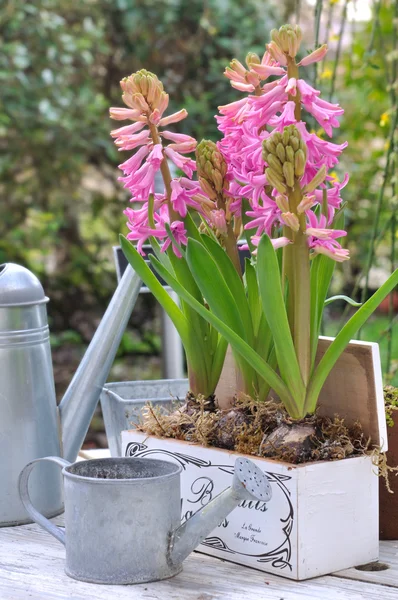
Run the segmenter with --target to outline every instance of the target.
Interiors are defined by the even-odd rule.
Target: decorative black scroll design
[[[202,543],[204,545],[213,549],[219,550],[228,553],[232,554],[236,554],[237,553],[232,550],[231,550],[221,538],[214,536],[213,537],[209,537],[205,539]]]
[[[279,520],[285,525],[282,528],[285,538],[279,546],[273,550],[263,555],[257,557],[257,562],[271,562],[272,567],[282,569],[288,568],[292,572],[291,557],[291,538],[290,538],[294,523],[294,509],[290,498],[291,492],[284,483],[292,478],[286,475],[269,472],[266,472],[268,478],[271,484],[274,483],[278,486],[284,495],[288,506],[288,513],[286,517]]]
[[[279,519],[283,525],[282,530],[285,537],[279,546],[268,552],[259,555],[255,555],[242,552],[238,552],[228,547],[226,543],[219,537],[213,536],[205,539],[201,544],[207,547],[234,555],[249,556],[256,559],[258,563],[270,563],[273,568],[282,570],[287,568],[292,571],[291,557],[292,553],[292,546],[290,538],[294,522],[294,509],[290,497],[290,491],[285,483],[290,480],[291,476],[266,471],[269,482],[279,487],[285,497],[288,507],[288,512],[286,517]],[[181,465],[184,470],[191,464],[199,468],[207,468],[212,467],[233,475],[234,471],[234,467],[230,465],[214,464],[208,460],[207,461],[193,456],[172,452],[164,449],[156,448],[149,448],[144,444],[137,442],[131,442],[126,446],[125,456],[130,456],[143,457],[153,455],[160,455],[167,456],[174,459]]]
[[[137,442],[132,442],[127,445],[125,453],[125,456],[128,457],[136,456],[138,452],[139,452],[146,449],[148,447],[147,446],[141,443]]]
[[[136,442],[130,442],[127,446],[125,452],[125,457],[145,457],[158,454],[168,456],[175,459],[182,467],[185,471],[187,465],[191,464],[199,468],[210,467],[214,467],[232,475],[234,472],[234,467],[230,465],[215,465],[210,461],[203,460],[193,456],[173,452],[163,449],[149,448],[144,444]]]

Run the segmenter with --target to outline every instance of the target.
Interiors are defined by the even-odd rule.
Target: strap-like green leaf
[[[191,305],[204,318],[219,331],[235,351],[248,361],[261,377],[273,388],[280,398],[293,418],[299,418],[291,395],[286,385],[273,369],[237,334],[233,330],[214,314],[204,307],[193,298],[163,266],[159,263],[158,267],[159,273],[162,277],[182,299]]]
[[[245,227],[251,220],[251,218],[247,216],[246,212],[252,210],[251,206],[247,198],[243,198],[241,205],[241,211],[242,223]],[[244,232],[247,243],[252,254],[256,249],[252,242],[251,238],[254,230],[244,228]]]
[[[280,373],[294,399],[298,412],[303,408],[305,397],[305,390],[290,330],[281,285],[280,274],[278,260],[270,239],[266,234],[259,242],[257,257],[257,268],[259,288],[265,315],[273,336]]]
[[[381,287],[372,296],[367,302],[363,304],[345,325],[325,353],[311,378],[308,390],[306,402],[307,412],[314,412],[318,400],[319,394],[326,379],[336,362],[352,338],[363,325],[384,299],[398,284],[398,268]]]
[[[323,255],[317,255],[312,261],[310,278],[311,306],[311,362],[312,370],[314,365],[318,343],[319,336],[322,319],[324,305],[335,267],[335,261],[328,257]]]
[[[175,326],[181,338],[183,344],[188,341],[188,324],[187,320],[182,312],[157,279],[142,257],[131,243],[124,236],[120,236],[120,243],[123,251],[127,259],[134,270],[144,282],[165,310]],[[162,266],[165,272],[167,272],[166,268]]]
[[[126,238],[120,235],[120,243],[125,255],[132,267],[148,287],[164,309],[172,321],[178,332],[185,350],[187,359],[191,391],[208,396],[214,392],[215,386],[211,386],[215,378],[210,368],[212,358],[211,353],[211,339],[207,335],[203,336],[194,325],[194,321],[189,322],[183,313],[169,295],[148,266],[143,258]],[[150,260],[162,277],[165,273],[174,278],[170,272],[154,255],[150,255]],[[213,352],[217,351],[216,345]]]
[[[316,255],[312,261],[310,278],[311,310],[311,372],[314,367],[319,335],[322,322],[323,311],[327,295],[336,264],[334,260],[324,255]],[[344,212],[340,210],[336,212],[333,223],[333,229],[344,229]]]
[[[195,239],[200,242],[200,235],[197,227],[189,211],[184,219],[184,225],[186,229],[187,233],[187,237]]]
[[[223,278],[235,301],[242,320],[246,335],[245,338],[251,346],[254,338],[253,329],[252,318],[243,282],[227,253],[220,245],[207,235],[201,235],[201,240],[213,258]]]
[[[223,276],[221,271],[209,252],[203,245],[189,238],[187,248],[187,261],[194,278],[202,293],[205,299],[216,316],[222,319],[245,340],[246,333],[239,309],[235,299]]]
[[[204,342],[206,349],[204,352],[204,360],[206,364],[207,373],[210,373],[212,366],[212,359],[217,347],[217,337],[211,336],[209,323],[203,319],[187,304],[181,301],[181,308],[189,323],[194,335]],[[170,247],[168,251],[170,262],[173,268],[173,272],[180,283],[202,304],[204,303],[202,295],[192,275],[185,258],[178,258]],[[151,258],[151,262],[156,270],[156,265]]]
[[[211,374],[210,376],[211,386],[215,389],[219,380],[225,360],[226,350],[227,352],[228,343],[226,339],[222,336],[218,336],[218,342],[215,353],[212,357],[211,366]],[[214,332],[215,328],[209,324],[209,328],[211,328]]]
[[[187,262],[198,285],[212,312],[222,320],[252,346],[253,338],[251,319],[245,294],[243,284],[229,258],[219,246],[215,247],[215,242],[206,236],[202,236],[217,257],[217,261],[212,256],[205,246],[189,238],[187,249]],[[235,357],[243,377],[246,392],[251,394],[253,387],[257,387],[257,375],[250,364],[245,361],[239,355]]]
[[[259,293],[256,271],[249,258],[245,258],[245,266],[244,279],[246,284],[247,296],[253,327],[253,332],[255,337],[257,336],[261,317],[263,313],[261,301]]]

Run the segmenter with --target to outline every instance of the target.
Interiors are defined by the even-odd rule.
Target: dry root
[[[384,478],[385,485],[388,492],[392,494],[394,493],[390,485],[390,474],[398,475],[398,467],[392,467],[387,464],[387,456],[385,452],[382,452],[380,447],[376,447],[367,453],[372,457],[372,463],[376,468],[376,474],[380,477]]]

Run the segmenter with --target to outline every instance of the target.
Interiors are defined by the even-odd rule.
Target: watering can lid
[[[34,304],[40,304],[48,301],[41,284],[37,277],[26,268],[12,263],[0,264],[0,307],[29,305]]]

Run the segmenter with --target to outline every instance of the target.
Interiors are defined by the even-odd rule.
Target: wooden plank
[[[365,436],[370,437],[374,445],[381,446],[385,452],[387,448],[387,433],[384,404],[382,376],[379,348],[377,343],[352,340],[333,368],[322,389],[319,398],[319,415],[332,417],[336,414],[344,418],[347,424],[351,425],[357,421],[361,422]],[[333,338],[320,337],[317,354],[317,363],[322,358]]]
[[[379,559],[378,563],[379,565],[383,564],[388,565],[388,569],[378,571],[350,569],[340,571],[334,574],[338,577],[340,577],[358,580],[391,586],[398,588],[398,541],[381,541],[380,546]]]
[[[287,600],[355,600],[397,600],[397,590],[391,587],[341,577],[327,576],[303,582],[296,582],[260,572],[196,553],[192,554],[185,562],[183,572],[170,580],[134,586],[102,586],[75,581],[64,575],[64,549],[62,545],[35,524],[20,527],[0,529],[0,598],[6,600],[71,600],[132,600],[227,600]],[[396,547],[392,547],[391,555],[396,551]]]

